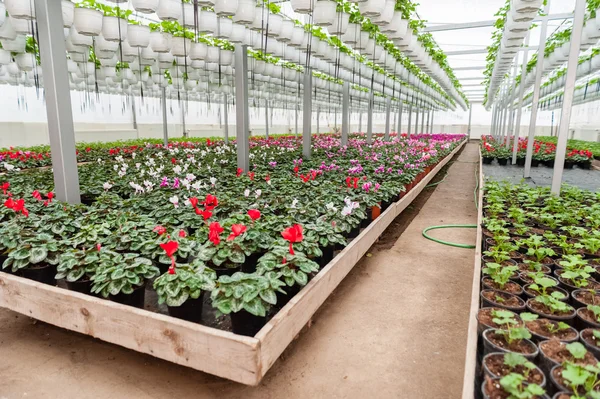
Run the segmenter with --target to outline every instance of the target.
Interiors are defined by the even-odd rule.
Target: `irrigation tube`
[[[430,240],[444,245],[461,248],[472,249],[476,248],[476,245],[454,243],[434,238],[428,235],[427,233],[432,230],[452,228],[477,228],[477,224],[463,224],[461,225],[446,225],[432,226],[427,228],[423,230],[422,235],[426,238]],[[476,167],[475,175],[476,179],[476,187],[474,191],[474,200],[476,208],[478,208],[477,193],[479,186],[478,172]],[[433,186],[437,185],[441,183],[446,180],[447,174],[443,180],[433,184],[425,187]]]

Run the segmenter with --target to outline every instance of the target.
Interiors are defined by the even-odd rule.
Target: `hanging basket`
[[[208,46],[204,43],[201,42],[197,43],[192,43],[190,51],[190,58],[193,60],[206,60],[207,55],[208,51]]]
[[[118,42],[127,39],[128,31],[128,27],[127,20],[113,16],[104,16],[102,26],[102,36],[108,41]]]
[[[159,5],[159,0],[132,0],[132,5],[134,9],[138,12],[148,14],[154,13],[157,9]]]
[[[208,33],[212,34],[216,33],[217,29],[217,17],[215,13],[211,11],[199,11],[198,20],[198,29],[199,33]]]
[[[17,35],[14,40],[0,39],[0,43],[3,49],[10,52],[19,53],[24,53],[26,48],[26,37],[22,35]]]
[[[281,15],[273,14],[268,15],[268,27],[266,21],[264,28],[266,33],[268,37],[277,37],[280,35],[283,18]]]
[[[246,31],[246,27],[242,25],[240,25],[233,23],[232,26],[232,30],[231,34],[229,38],[229,41],[233,43],[242,43],[247,33]]]
[[[171,42],[172,36],[170,33],[162,32],[150,32],[150,46],[154,52],[161,53],[166,53],[170,51],[171,47]]]
[[[2,49],[0,49],[0,65],[8,65],[11,61],[11,54],[9,51]]]
[[[118,50],[119,44],[118,42],[113,41],[109,41],[104,38],[103,35],[99,35],[99,36],[95,38],[94,42],[96,51],[110,51],[114,52]]]
[[[361,14],[366,17],[371,18],[375,17],[379,17],[384,10],[385,6],[386,0],[368,0],[358,4]]]
[[[298,13],[304,14],[311,13],[312,11],[312,0],[290,0],[290,3],[293,10]]]
[[[238,6],[234,15],[233,16],[233,22],[237,24],[242,24],[247,25],[251,24],[254,20],[256,9],[256,0],[238,0]]]
[[[324,0],[318,0],[314,6],[313,19],[313,25],[328,27],[333,25],[335,21],[337,13],[336,11],[337,5],[336,1]]]
[[[112,59],[114,56],[115,58],[116,51],[104,50],[96,50],[95,53],[96,57],[101,60],[106,59]]]
[[[384,27],[390,24],[392,20],[394,15],[394,11],[396,3],[396,0],[386,0],[384,8],[380,15],[371,19],[372,23],[381,27]]]
[[[104,17],[102,12],[94,9],[82,8],[76,7],[74,11],[74,19],[73,24],[77,31],[79,33],[86,36],[96,36],[100,34],[102,30],[103,21],[103,17]]]
[[[156,11],[158,18],[164,21],[177,21],[181,16],[181,1],[177,0],[160,0],[158,7]]]
[[[63,21],[63,25],[65,28],[69,28],[72,26],[74,18],[74,3],[73,3],[69,0],[62,0],[61,3],[62,15]]]
[[[348,28],[350,15],[346,13],[342,12],[337,12],[334,19],[334,23],[328,29],[329,33],[333,35],[344,35]]]
[[[171,55],[178,57],[182,56],[186,56],[191,49],[191,40],[183,37],[173,37],[171,41]]]
[[[16,19],[20,19],[31,20],[35,19],[35,9],[33,1],[17,0],[4,0],[4,3],[6,10],[10,16]]]
[[[9,15],[9,19],[13,28],[17,34],[29,35],[33,35],[32,24],[30,20],[22,19],[16,19]]]
[[[510,10],[518,13],[529,14],[538,12],[540,7],[542,4],[542,0],[512,0]]]
[[[30,71],[34,69],[36,65],[36,59],[34,54],[28,53],[20,53],[15,56],[15,60],[17,64],[22,71]]]
[[[238,0],[220,0],[215,2],[214,9],[215,13],[219,16],[228,17],[235,15],[238,8]]]
[[[144,48],[149,46],[150,40],[150,29],[147,25],[143,25],[127,24],[127,40],[130,46],[135,47],[139,47]]]
[[[189,3],[183,3],[183,9],[181,15],[178,20],[181,25],[186,28],[191,29],[195,27],[194,14],[194,8],[193,4]],[[199,9],[199,13],[201,12]]]
[[[231,19],[229,18],[218,18],[218,28],[215,34],[215,37],[223,39],[228,39],[231,37],[233,30],[233,23]],[[245,27],[241,26],[239,27],[243,28]]]
[[[141,60],[150,60],[154,61],[157,57],[157,53],[153,51],[151,47],[146,47],[141,50],[140,57]]]

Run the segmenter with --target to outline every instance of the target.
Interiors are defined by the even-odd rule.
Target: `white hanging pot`
[[[116,76],[116,68],[114,67],[107,66],[103,66],[102,69],[104,73],[105,77],[112,77]]]
[[[124,60],[126,58],[136,57],[138,54],[138,49],[131,46],[129,44],[127,41],[123,41],[122,43],[121,41],[121,52],[123,56]],[[126,61],[129,62],[131,61]]]
[[[278,41],[281,42],[286,43],[290,42],[294,31],[294,27],[295,25],[293,21],[289,20],[282,20],[280,33],[279,34]]]
[[[19,68],[18,64],[15,62],[11,62],[11,63],[7,65],[7,72],[11,75],[21,75],[21,71]]]
[[[102,12],[94,9],[76,7],[74,13],[74,19],[73,24],[77,31],[79,33],[86,36],[96,36],[100,34],[102,30],[103,18],[104,17]]]
[[[359,3],[359,9],[362,15],[369,18],[376,17],[380,16],[383,11],[384,11],[386,0],[369,0],[365,2]]]
[[[78,70],[78,66],[76,62],[70,59],[67,59],[67,69],[69,73],[76,73]]]
[[[151,47],[145,47],[147,48],[143,48],[141,52],[140,57],[143,60],[155,60],[157,56],[157,53],[152,50]]]
[[[111,41],[118,42],[127,39],[128,31],[128,27],[127,20],[113,16],[104,16],[103,19],[102,30],[102,34],[106,40]]]
[[[236,24],[232,24],[232,30],[231,34],[229,38],[229,41],[233,43],[241,43],[243,42],[246,35],[246,30],[245,26]]]
[[[6,10],[10,16],[16,19],[20,19],[31,20],[35,19],[35,9],[33,1],[23,0],[4,0],[4,3]]]
[[[194,16],[194,8],[193,4],[189,3],[183,3],[183,8],[182,13],[179,19],[179,23],[186,28],[190,28],[190,29],[195,27]],[[199,12],[200,14],[200,9]]]
[[[168,63],[172,65],[173,62],[175,57],[169,52],[170,53],[159,53],[158,56],[158,61],[161,63]]]
[[[69,0],[62,0],[61,3],[62,15],[63,21],[63,25],[65,28],[69,28],[72,26],[74,18],[74,3]]]
[[[112,59],[114,56],[115,58],[116,51],[104,50],[100,50],[96,49],[95,54],[98,59]]]
[[[294,11],[298,13],[304,13],[304,14],[313,12],[312,11],[312,0],[290,0],[291,6]]]
[[[346,13],[342,12],[337,12],[333,24],[328,30],[332,35],[344,35],[348,28],[350,15]]]
[[[229,18],[218,18],[218,28],[215,34],[215,37],[224,39],[228,39],[231,37],[233,29],[233,23],[231,19]],[[243,28],[245,27],[241,26],[239,27]]]
[[[217,29],[217,17],[215,13],[210,11],[199,11],[198,22],[198,29],[199,33],[216,33]]]
[[[254,20],[256,9],[256,0],[238,0],[238,5],[234,15],[233,16],[233,22],[237,24],[242,24],[247,25],[251,24]]]
[[[28,53],[20,53],[15,56],[15,60],[17,64],[22,71],[29,71],[33,70],[36,64],[36,59],[34,54]]]
[[[303,28],[295,25],[294,29],[289,45],[293,47],[300,47],[302,44],[305,34],[305,32]]]
[[[103,35],[100,35],[95,38],[95,50],[98,51],[117,51],[119,46],[119,43],[115,41],[109,41],[104,38]]]
[[[149,46],[150,40],[150,28],[145,25],[127,24],[127,39],[129,43],[132,47],[140,47],[144,48]]]
[[[140,58],[140,65],[145,66],[151,66],[155,64],[156,60],[155,58]],[[147,49],[151,51],[154,55],[158,54],[150,50],[149,46]]]
[[[171,41],[171,55],[178,57],[186,56],[191,49],[191,40],[183,37],[173,37]]]
[[[152,50],[158,53],[165,53],[170,51],[171,47],[171,42],[172,36],[170,33],[162,32],[150,32],[150,46]]]
[[[116,66],[118,62],[116,55],[115,55],[110,59],[101,59],[100,62],[102,66]]]
[[[542,4],[542,0],[512,0],[510,9],[515,11],[519,13],[537,13],[537,12]]]
[[[23,19],[16,19],[9,15],[9,19],[13,28],[17,34],[29,35],[33,35],[32,24],[33,23],[29,20]]]
[[[70,56],[72,60],[79,63],[80,62],[87,62],[87,61],[89,58],[89,54],[87,51],[84,53],[71,53]]]
[[[73,45],[78,46],[83,46],[88,47],[92,45],[93,43],[93,38],[90,36],[86,36],[79,33],[77,31],[74,26],[69,29],[71,30],[70,31],[69,38]]]
[[[2,49],[0,49],[0,65],[8,65],[11,61],[11,55],[10,51]]]
[[[396,0],[386,0],[384,8],[380,15],[371,19],[372,23],[381,27],[389,25],[393,19],[395,6],[396,4]]]
[[[267,21],[265,21],[265,29],[268,37],[277,37],[280,35],[283,18],[281,15],[274,14],[270,14]]]
[[[156,11],[158,18],[164,21],[177,21],[181,16],[181,0],[160,0],[158,7]]]
[[[206,60],[205,58],[206,63],[218,63],[219,59],[219,47],[214,46],[211,46],[207,47],[207,51]]]
[[[220,65],[225,66],[231,66],[233,63],[234,56],[234,52],[230,50],[223,50],[223,48],[220,52],[220,62],[219,60]]]
[[[13,28],[9,18],[6,18],[4,22],[0,27],[0,39],[11,40],[15,39],[17,35],[17,34]]]
[[[193,60],[205,60],[207,56],[208,51],[208,47],[205,43],[199,42],[197,43],[192,43],[190,51],[190,58]]]
[[[1,39],[0,42],[2,44],[2,48],[7,51],[17,53],[24,53],[26,48],[26,37],[22,35],[18,35],[14,40]]]
[[[95,70],[95,63],[91,62],[86,62],[84,63],[80,63],[78,66],[84,77],[86,75],[90,75],[94,74]]]
[[[336,11],[337,5],[336,1],[324,0],[318,0],[314,6],[313,17],[313,24],[319,26],[323,26],[328,27],[333,25],[335,21],[337,13]]]
[[[356,44],[359,37],[360,27],[360,25],[355,23],[349,23],[346,31],[342,37],[341,39],[344,43],[351,44]]]
[[[159,5],[159,0],[132,0],[132,5],[134,9],[138,12],[148,14],[154,13],[158,7]]]
[[[215,3],[214,10],[217,15],[222,16],[234,16],[238,8],[238,0],[220,0]]]

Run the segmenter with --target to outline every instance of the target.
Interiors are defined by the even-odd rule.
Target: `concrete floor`
[[[474,250],[442,246],[421,237],[422,230],[430,225],[476,223],[476,212],[473,197],[478,146],[470,143],[451,166],[447,180],[435,189],[428,189],[399,219],[406,218],[406,213],[417,216],[405,227],[398,219],[347,277],[314,317],[312,325],[291,344],[257,388],[248,387],[176,365],[36,321],[0,308],[0,399],[29,398],[85,399],[90,398],[241,398],[245,399],[314,398],[458,398],[461,392],[473,264]],[[475,230],[442,230],[431,233],[437,237],[463,243],[475,243]]]

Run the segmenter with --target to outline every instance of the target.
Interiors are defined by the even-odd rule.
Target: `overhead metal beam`
[[[469,67],[463,67],[453,68],[454,71],[464,71],[481,70],[485,70],[486,68],[486,66],[471,66]],[[459,80],[461,79],[459,78],[458,78]]]
[[[496,20],[487,20],[485,21],[479,21],[463,23],[449,24],[442,24],[429,26],[424,29],[425,32],[435,32],[455,30],[469,29],[489,27],[495,26]],[[548,20],[554,20],[573,19],[573,13],[559,13],[557,14],[553,14],[548,16]],[[543,19],[537,18],[533,22],[539,22]]]
[[[448,56],[459,56],[463,55],[484,54],[488,54],[489,50],[486,48],[482,49],[462,50],[454,51],[450,51],[444,52]],[[536,50],[540,47],[536,46],[533,46],[529,47],[522,47],[517,50],[519,51],[532,50]]]
[[[456,78],[460,81],[465,81],[478,80],[482,80],[482,81],[486,78],[483,76],[479,77],[464,77]],[[456,70],[455,68],[454,70]]]

